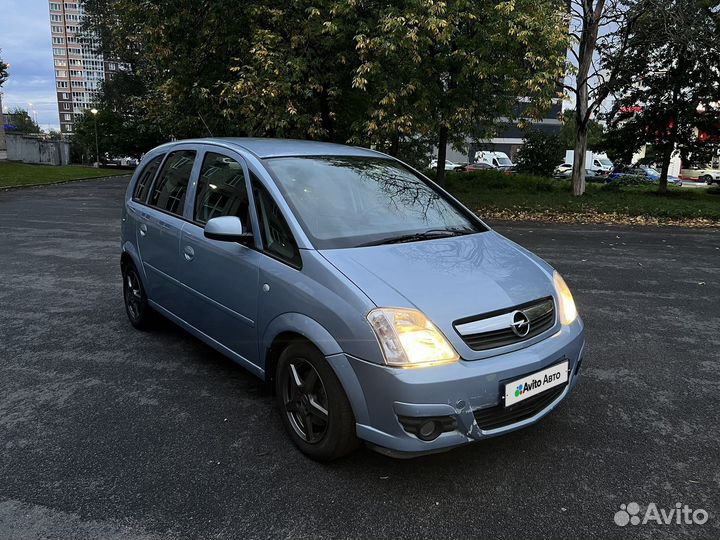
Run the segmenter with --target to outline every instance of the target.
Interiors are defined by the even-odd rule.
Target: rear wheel
[[[707,184],[708,185],[712,185],[713,181],[713,179],[711,175],[706,175],[702,177],[701,180],[704,180]]]
[[[304,453],[313,459],[320,461],[329,461],[343,456],[353,451],[359,444],[355,431],[355,420],[351,407],[342,387],[333,370],[320,351],[310,344],[303,342],[296,342],[289,345],[279,357],[276,375],[276,394],[283,423],[294,444]]]
[[[147,297],[141,280],[136,268],[133,263],[129,262],[122,267],[124,301],[127,315],[129,320],[134,327],[143,330],[149,330],[152,326],[154,316],[154,312],[148,303]]]

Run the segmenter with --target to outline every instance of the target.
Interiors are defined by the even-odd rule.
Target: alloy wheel
[[[283,400],[287,416],[294,431],[305,441],[312,444],[320,442],[327,432],[329,423],[328,404],[327,394],[323,383],[317,371],[310,362],[304,359],[295,359],[288,364],[286,381],[283,385]]]
[[[125,281],[125,299],[126,305],[132,319],[136,320],[141,316],[143,307],[142,300],[142,291],[139,278],[133,270],[129,270],[126,274]]]

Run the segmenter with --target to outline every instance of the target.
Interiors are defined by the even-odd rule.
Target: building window
[[[61,56],[65,54],[65,50],[60,48],[53,48],[53,55],[57,56]]]
[[[68,88],[68,82],[66,81],[57,81],[57,87],[60,88]]]
[[[54,22],[61,22],[62,20],[62,16],[57,14],[51,14],[50,17],[51,21]]]
[[[71,107],[70,103],[63,103],[63,110],[70,110],[71,108]]]
[[[56,70],[56,77],[60,77],[63,78],[67,77],[67,72],[64,70]]]
[[[52,40],[53,44],[64,44],[64,38],[62,37],[53,37]]]
[[[61,11],[61,7],[60,3],[54,3],[52,2],[49,4],[51,12],[52,11]]]
[[[62,28],[61,26],[51,25],[51,32],[56,33],[62,33]]]

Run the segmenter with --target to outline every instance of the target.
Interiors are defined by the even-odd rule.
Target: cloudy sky
[[[16,107],[21,107],[27,110],[33,109],[37,110],[37,121],[43,129],[59,129],[57,105],[54,87],[54,72],[52,54],[48,4],[48,0],[0,0],[0,55],[6,63],[10,64],[9,78],[2,88],[2,101],[4,111]],[[33,103],[32,108],[27,103]]]

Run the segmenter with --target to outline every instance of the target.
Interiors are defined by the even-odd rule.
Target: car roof
[[[226,147],[242,149],[250,152],[259,158],[267,158],[289,156],[348,156],[371,157],[389,157],[384,154],[366,148],[316,141],[288,139],[230,137],[226,138],[213,137],[208,138],[181,140],[175,141],[171,144],[189,143],[202,144],[215,144]]]

